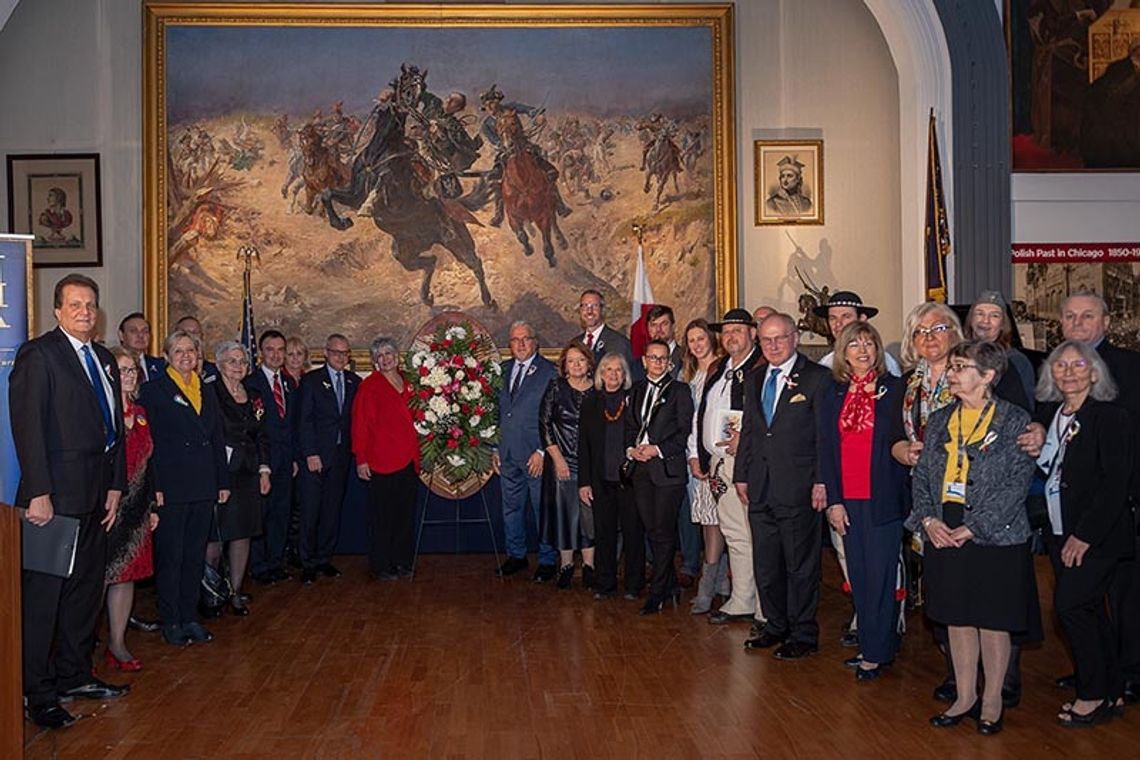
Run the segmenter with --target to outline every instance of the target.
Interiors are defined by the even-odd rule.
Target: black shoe
[[[819,651],[817,646],[806,642],[793,641],[785,643],[775,651],[774,655],[776,659],[785,660],[795,660],[804,658]]]
[[[979,718],[977,721],[977,732],[983,735],[990,736],[995,735],[1001,732],[1003,728],[1004,713],[995,721],[989,721]]]
[[[199,603],[198,610],[200,617],[207,619],[214,619],[222,617],[225,611],[225,602],[224,602],[216,606],[209,606]]]
[[[955,715],[951,715],[947,713],[941,713],[930,718],[929,721],[932,726],[942,728],[956,726],[965,718],[970,718],[976,721],[980,719],[981,701],[979,698],[970,709],[963,713]]]
[[[314,568],[306,568],[302,570],[301,577],[301,581],[304,586],[312,585],[317,580],[317,570]]]
[[[554,578],[557,572],[557,568],[553,565],[539,564],[533,577],[534,582],[546,582]]]
[[[182,629],[185,634],[192,642],[205,643],[213,640],[214,636],[204,627],[197,621],[183,624]]]
[[[527,569],[529,565],[528,561],[526,557],[519,558],[513,557],[508,557],[500,566],[497,571],[497,575],[501,577],[506,577]]]
[[[855,656],[847,659],[843,661],[843,666],[851,668],[858,668],[863,661],[863,654],[859,654]]]
[[[243,617],[250,615],[250,610],[245,600],[240,598],[242,595],[236,595],[231,601],[231,610],[233,615]]]
[[[192,643],[192,639],[186,634],[181,625],[174,624],[164,626],[162,630],[162,638],[167,643],[176,646],[185,647]]]
[[[948,679],[934,689],[933,698],[938,701],[952,703],[957,700],[957,690],[955,681]]]
[[[128,619],[128,627],[145,632],[155,632],[161,630],[162,626],[160,622],[147,620],[131,615]]]
[[[638,615],[645,616],[660,613],[662,610],[667,597],[660,597],[651,594],[647,599],[644,605],[639,611]]]
[[[330,563],[321,563],[314,568],[320,573],[327,577],[332,578],[341,576],[341,572],[336,567]]]
[[[1012,708],[1016,708],[1020,703],[1021,695],[1021,691],[1012,689],[1007,687],[1003,687],[1001,694],[1003,709]]]
[[[850,648],[859,647],[859,642],[857,631],[845,631],[842,635],[840,640],[841,646]]]
[[[864,682],[874,680],[880,677],[884,671],[886,666],[882,664],[872,668],[855,667],[855,678],[857,682]]]
[[[53,703],[34,707],[27,707],[25,711],[27,718],[41,728],[54,729],[67,727],[76,722],[77,718],[58,704]]]
[[[744,648],[748,650],[754,650],[765,649],[782,644],[784,641],[784,637],[777,636],[762,630],[759,634],[744,641]]]
[[[594,566],[583,564],[582,569],[582,585],[583,589],[588,591],[593,589],[595,584],[595,571]]]
[[[1076,679],[1075,674],[1069,674],[1055,679],[1055,685],[1061,689],[1075,689],[1076,685]]]
[[[61,701],[69,701],[73,699],[85,699],[102,700],[118,698],[128,693],[130,689],[129,685],[113,685],[93,677],[90,682],[67,690],[61,693],[60,697]]]
[[[572,581],[574,570],[574,565],[570,564],[561,567],[558,571],[556,585],[559,590],[569,590],[572,586]]]
[[[1062,716],[1058,716],[1058,724],[1064,727],[1090,727],[1107,721],[1113,717],[1116,711],[1112,700],[1105,699],[1094,710],[1085,714],[1080,714],[1070,710],[1062,710]]]
[[[725,624],[730,622],[753,621],[754,619],[753,614],[733,614],[724,612],[721,610],[716,610],[709,614],[709,623],[716,625]]]

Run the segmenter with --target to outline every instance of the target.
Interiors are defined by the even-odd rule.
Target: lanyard
[[[957,464],[957,470],[955,476],[955,481],[959,480],[961,475],[965,456],[964,450],[966,443],[971,440],[982,424],[990,410],[994,405],[991,399],[985,405],[969,434],[963,436],[962,408],[960,404],[957,409],[957,419],[958,423],[957,436],[957,448],[956,452]]]
[[[1057,448],[1049,463],[1049,466],[1046,472],[1046,482],[1050,479],[1063,459],[1066,451],[1070,433],[1076,422],[1076,411],[1071,415],[1063,415],[1063,406],[1058,408],[1057,414],[1054,419],[1054,428],[1056,432]],[[1071,417],[1062,431],[1061,427],[1061,419],[1065,416]]]

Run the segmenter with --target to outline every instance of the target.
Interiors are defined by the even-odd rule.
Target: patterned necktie
[[[343,411],[344,399],[343,377],[340,371],[334,373],[334,390],[338,406],[338,411]]]
[[[762,407],[766,423],[770,425],[773,417],[777,394],[777,379],[781,369],[777,367],[771,370],[763,388],[762,399]]]
[[[105,445],[108,450],[115,444],[116,434],[112,412],[102,381],[99,368],[89,347],[85,345],[80,349],[83,354],[87,372],[99,405],[105,427]]]
[[[592,332],[587,332],[585,338],[585,344],[587,348],[591,349],[593,348],[594,336]]]
[[[282,383],[280,377],[280,372],[274,372],[272,389],[274,400],[276,404],[279,418],[285,418],[285,403]]]
[[[523,373],[523,364],[516,362],[509,392],[511,397],[513,398],[521,384]]]

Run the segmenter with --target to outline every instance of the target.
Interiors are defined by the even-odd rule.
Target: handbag
[[[217,568],[206,562],[203,577],[201,581],[200,602],[201,611],[207,616],[213,616],[230,601],[233,595],[233,589],[227,576],[222,573]]]

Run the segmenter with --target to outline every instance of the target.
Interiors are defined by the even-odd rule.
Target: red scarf
[[[849,390],[839,418],[839,429],[844,432],[863,432],[874,423],[874,408],[877,392],[877,373],[873,368],[868,374],[862,377],[855,376],[851,377]]]

